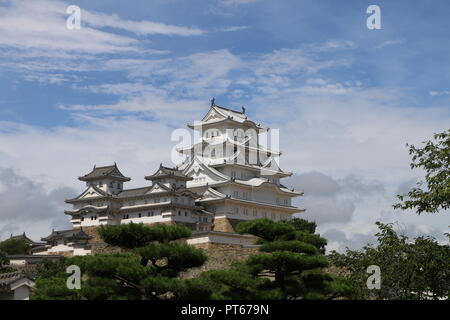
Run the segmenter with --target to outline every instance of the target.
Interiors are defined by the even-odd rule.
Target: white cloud
[[[430,96],[437,96],[446,95],[450,95],[450,90],[444,90],[442,91],[429,91]]]
[[[256,2],[260,0],[220,0],[221,4],[226,5],[243,5]]]
[[[24,55],[30,55],[29,49],[38,56],[45,54],[52,57],[56,55],[80,53],[95,54],[104,53],[143,52],[138,40],[134,38],[100,30],[106,27],[128,31],[138,35],[149,35],[156,34],[184,36],[199,36],[205,32],[197,28],[171,25],[150,21],[133,21],[122,19],[117,15],[110,15],[89,11],[81,8],[81,29],[69,30],[66,26],[66,20],[69,15],[65,13],[69,3],[57,0],[6,0],[0,6],[0,47],[22,49],[27,50]]]
[[[223,28],[218,30],[218,31],[223,32],[231,32],[243,30],[250,28],[247,26],[231,26],[229,27]]]
[[[39,0],[35,1],[17,0],[9,0],[0,5],[0,47],[9,47],[23,49],[40,48],[48,52],[59,50],[67,53],[74,52],[96,53],[134,51],[138,51],[138,41],[129,37],[121,36],[84,26],[79,30],[69,30],[66,26],[66,20],[68,15],[66,13],[67,3],[61,1]]]
[[[98,13],[94,13],[87,11],[83,11],[83,18],[87,24],[97,27],[109,27],[129,31],[139,35],[160,34],[166,35],[189,36],[195,36],[204,34],[206,32],[198,28],[170,25],[167,24],[149,21],[133,21],[121,19],[117,14],[110,15]]]
[[[379,49],[389,46],[390,46],[402,44],[406,41],[403,39],[399,39],[401,40],[389,40],[385,41],[375,47]]]

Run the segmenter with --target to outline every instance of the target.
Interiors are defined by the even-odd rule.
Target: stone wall
[[[204,243],[202,244],[197,244],[193,246],[202,250],[208,257],[207,262],[202,266],[198,268],[193,268],[182,274],[182,278],[191,278],[199,276],[203,272],[213,270],[225,269],[229,268],[234,261],[241,261],[246,259],[251,255],[258,253],[258,247],[244,247],[240,245],[221,244],[211,243]]]
[[[82,230],[87,234],[93,238],[89,240],[89,243],[98,243],[103,242],[99,235],[97,231],[98,226],[93,226],[89,227],[83,227]]]
[[[236,227],[238,223],[243,222],[244,222],[244,220],[225,218],[227,217],[223,218],[215,218],[214,220],[214,224],[213,231],[232,232],[236,232]]]

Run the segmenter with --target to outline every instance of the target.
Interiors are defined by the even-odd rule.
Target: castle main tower
[[[266,218],[279,221],[291,219],[293,214],[305,211],[292,205],[292,199],[302,194],[286,187],[279,181],[293,173],[283,171],[278,165],[277,160],[281,153],[262,146],[259,141],[261,133],[267,133],[270,129],[261,126],[248,118],[243,107],[241,111],[236,111],[216,105],[213,98],[209,112],[201,120],[187,126],[199,133],[199,141],[188,147],[177,150],[187,158],[179,168],[187,176],[193,178],[186,183],[188,188],[201,195],[197,202],[209,212],[215,213],[213,231],[235,232],[236,224],[243,221],[261,218]]]

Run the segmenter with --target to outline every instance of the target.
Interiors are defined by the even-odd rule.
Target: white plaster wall
[[[210,234],[205,236],[191,239],[187,239],[187,243],[193,245],[193,244],[210,243],[232,244],[237,245],[250,245],[253,243],[253,239],[245,237],[240,237],[223,235],[215,234]]]
[[[82,256],[89,255],[91,254],[91,250],[90,250],[83,248],[74,248],[73,253],[73,255],[78,256]]]
[[[29,300],[29,296],[31,291],[29,287],[25,285],[19,287],[14,290],[14,300]]]

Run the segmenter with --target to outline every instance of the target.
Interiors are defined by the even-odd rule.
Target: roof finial
[[[246,110],[244,106],[242,106],[242,113],[245,114]]]
[[[211,100],[211,107],[215,106],[215,98],[214,96]]]

